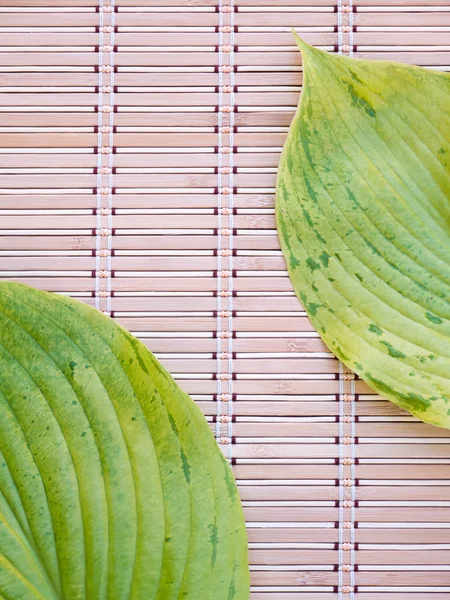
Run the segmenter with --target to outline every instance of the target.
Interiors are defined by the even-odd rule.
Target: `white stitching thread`
[[[227,447],[227,458],[232,461],[233,381],[233,221],[233,182],[234,108],[234,7],[232,2],[228,5],[223,5],[223,0],[219,0],[219,44],[218,48],[219,56],[218,137],[219,150],[218,155],[218,259],[217,264],[218,274],[217,331],[219,331],[217,349],[217,371],[218,375],[216,436],[218,440],[229,440]],[[227,437],[221,436],[221,423],[227,423]],[[221,352],[222,348],[221,339],[228,339],[227,349],[226,353]],[[227,373],[221,373],[221,360],[227,360]],[[222,318],[227,319],[228,331],[222,331]],[[227,414],[222,414],[222,402],[228,401]],[[221,278],[226,278],[228,282],[226,291],[222,289]],[[222,256],[227,258],[227,270],[222,270]],[[223,133],[229,136],[228,146],[223,146]],[[230,25],[224,25],[224,14],[229,14]],[[229,85],[224,85],[224,73],[229,73]],[[222,310],[222,298],[227,298],[226,304],[227,310]],[[224,181],[222,175],[228,176],[228,185],[223,185]],[[224,43],[224,34],[229,35],[229,43]],[[223,155],[228,155],[228,164],[224,164]],[[221,381],[227,382],[226,387],[227,393],[223,389]],[[224,65],[224,55],[229,57],[228,64]],[[227,238],[228,243],[225,249],[223,238]],[[224,93],[227,97],[224,105]],[[230,115],[225,119],[224,114]]]
[[[349,38],[350,52],[350,56],[353,56],[354,36],[353,28],[354,26],[353,4],[353,0],[349,0],[350,11],[349,16],[349,21],[350,31]]]
[[[232,233],[229,239],[229,247],[231,253],[228,259],[229,263],[229,269],[233,274],[233,255],[234,241],[233,237],[234,225],[234,220],[233,216],[234,208],[234,146],[234,122],[235,124],[234,111],[235,96],[234,87],[235,83],[234,70],[234,47],[235,43],[234,26],[234,0],[230,0],[231,11],[230,14],[230,44],[232,49],[229,58],[229,63],[231,67],[230,76],[230,84],[231,90],[229,103],[232,108],[229,119],[230,132],[229,135],[229,144],[232,150],[229,155],[229,166],[230,170],[228,175],[230,192],[229,197],[229,227]],[[232,420],[233,414],[233,381],[232,377],[233,371],[233,336],[230,336],[228,344],[228,350],[229,354],[228,363],[228,369],[230,376],[228,384],[228,391],[231,397],[228,407],[228,415],[230,419],[228,423],[228,436],[232,441],[233,433],[233,424]],[[230,292],[228,298],[228,309],[229,313],[228,322],[228,328],[232,333],[233,329],[233,275],[228,280],[228,291]],[[228,459],[232,459],[233,447],[231,443],[228,447]]]
[[[355,375],[351,372],[340,362],[339,367],[339,399],[340,403],[339,448],[339,480],[340,484],[339,495],[339,589],[338,597],[342,598],[343,593],[347,599],[354,600],[354,592],[355,576],[354,572],[355,558],[355,544],[356,496],[356,470],[355,466],[356,458],[356,434]],[[349,531],[350,542],[344,542],[344,529]],[[349,573],[344,586],[344,572]],[[350,467],[350,474],[347,472]]]
[[[343,417],[345,413],[344,398],[344,378],[343,380],[344,369],[343,365],[339,360],[339,446],[339,463],[338,467],[339,487],[339,496],[338,523],[339,527],[338,534],[338,596],[339,600],[342,600],[343,573],[342,566],[344,563],[343,549],[344,533],[343,529],[344,515],[343,501],[344,499],[344,487],[342,483],[344,479],[344,466],[343,462],[344,454],[344,450],[342,442],[344,432],[343,421]]]
[[[219,0],[219,25],[218,48],[218,149],[217,200],[218,218],[217,219],[218,232],[217,239],[217,270],[218,276],[222,269],[222,236],[224,231],[222,213],[222,196],[220,192],[222,185],[222,177],[223,155],[222,149],[223,139],[223,111],[221,110],[223,101],[223,56],[222,52],[223,40],[223,7],[222,0]],[[219,276],[217,278],[217,319],[216,323],[217,335],[216,353],[217,351],[216,369],[217,375],[221,370],[221,361],[220,357],[222,340],[222,319],[221,315],[222,301],[221,290],[222,292],[222,282]],[[222,400],[223,400],[221,379],[217,376],[217,396],[216,419],[216,439],[218,444],[221,436],[221,424]]]
[[[102,122],[102,113],[100,109],[103,103],[103,55],[99,48],[103,45],[104,32],[103,34],[104,21],[103,0],[100,0],[99,21],[99,37],[98,42],[99,46],[98,59],[98,96],[97,100],[98,104],[97,121],[98,132],[97,135],[97,168],[96,185],[97,189],[96,200],[96,241],[95,245],[96,249],[95,264],[95,307],[100,310],[100,281],[98,275],[100,268],[101,236],[100,232],[102,228],[101,209],[102,198],[100,192],[102,185],[102,176],[101,172],[102,162],[102,154],[100,150],[102,146],[102,134],[101,130]]]
[[[351,427],[351,437],[352,441],[351,450],[351,456],[352,460],[351,469],[351,479],[356,482],[356,450],[355,446],[356,432],[356,410],[355,397],[356,399],[355,379],[350,380],[350,392],[352,400],[351,403],[351,414],[352,418]],[[355,572],[354,574],[355,556],[355,527],[353,526],[351,530],[351,542],[352,546],[351,555],[351,562],[350,583],[351,589],[350,600],[354,600]],[[356,486],[353,486],[351,490],[352,494],[351,521],[354,525],[356,518],[356,511],[355,507],[356,499]]]
[[[112,236],[113,226],[113,151],[108,158],[109,173],[108,176],[108,186],[110,191],[108,195],[108,206],[109,210],[108,221],[108,229],[112,232],[107,241],[109,253],[107,258],[108,270],[111,274],[112,270],[112,246],[113,240]],[[110,16],[110,23],[111,27],[110,40],[111,51],[109,56],[110,58],[109,63],[112,67],[110,74],[110,106],[114,107],[115,101],[114,95],[115,79],[114,67],[115,67],[114,45],[115,41],[115,0],[110,0],[112,9]],[[109,114],[109,145],[112,149],[114,145],[113,134],[114,136],[114,109]],[[112,281],[110,276],[107,282],[107,290],[109,293],[107,299],[107,311],[111,313],[111,301]]]
[[[343,25],[342,10],[342,0],[338,0],[337,7],[337,16],[338,38],[338,53],[341,54],[341,50],[343,42],[342,23]]]
[[[99,309],[105,307],[104,314],[110,314],[111,310],[112,283],[111,279],[112,265],[113,202],[113,150],[114,104],[114,24],[115,16],[113,0],[106,6],[103,0],[99,0],[98,79],[97,162],[96,227],[95,289],[95,307]],[[106,290],[100,288],[100,278],[106,279]],[[109,125],[103,125],[104,114],[109,114]],[[103,156],[107,156],[108,166],[103,165]],[[110,36],[109,43],[105,45],[105,34]],[[105,15],[109,16],[109,24],[105,26]],[[106,248],[102,247],[103,240],[106,236]],[[109,141],[105,144],[105,135]],[[105,304],[100,303],[103,297]],[[106,198],[106,206],[102,205]]]

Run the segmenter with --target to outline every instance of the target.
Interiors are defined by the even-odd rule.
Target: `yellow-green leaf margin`
[[[379,393],[423,420],[444,427],[450,427],[450,81],[448,74],[385,61],[365,61],[323,52],[296,38],[303,55],[304,81],[299,108],[290,128],[279,166],[276,199],[277,225],[281,244],[293,286],[318,333],[335,355]]]
[[[83,303],[13,283],[0,283],[0,598],[11,600],[249,600],[249,583],[245,526],[237,489],[229,466],[217,446],[203,415],[143,344],[110,319]]]

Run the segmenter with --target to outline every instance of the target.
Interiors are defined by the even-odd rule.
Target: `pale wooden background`
[[[447,432],[420,423],[377,396],[341,368],[312,329],[291,288],[278,245],[273,216],[276,165],[302,86],[301,58],[289,33],[292,26],[308,41],[327,50],[373,59],[387,58],[444,70],[450,70],[450,1],[441,0],[203,0],[0,0],[0,276],[74,296],[107,312],[142,339],[201,406],[236,474],[248,523],[252,577],[252,600],[448,600],[450,596],[450,446]]]

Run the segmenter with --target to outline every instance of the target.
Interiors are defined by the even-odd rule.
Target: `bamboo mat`
[[[450,433],[421,423],[376,395],[334,359],[310,325],[291,288],[277,240],[274,222],[274,187],[279,154],[301,90],[301,59],[290,32],[292,26],[308,41],[327,50],[372,59],[386,58],[450,71],[450,0],[121,0],[0,0],[0,277],[74,296],[105,311],[144,341],[202,408],[234,470],[244,505],[249,534],[253,600],[448,600],[450,596]]]

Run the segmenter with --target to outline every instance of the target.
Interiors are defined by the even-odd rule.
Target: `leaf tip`
[[[315,48],[303,40],[296,32],[294,28],[292,28],[291,31],[300,50],[301,50],[302,54],[306,54],[307,53],[315,50]]]

